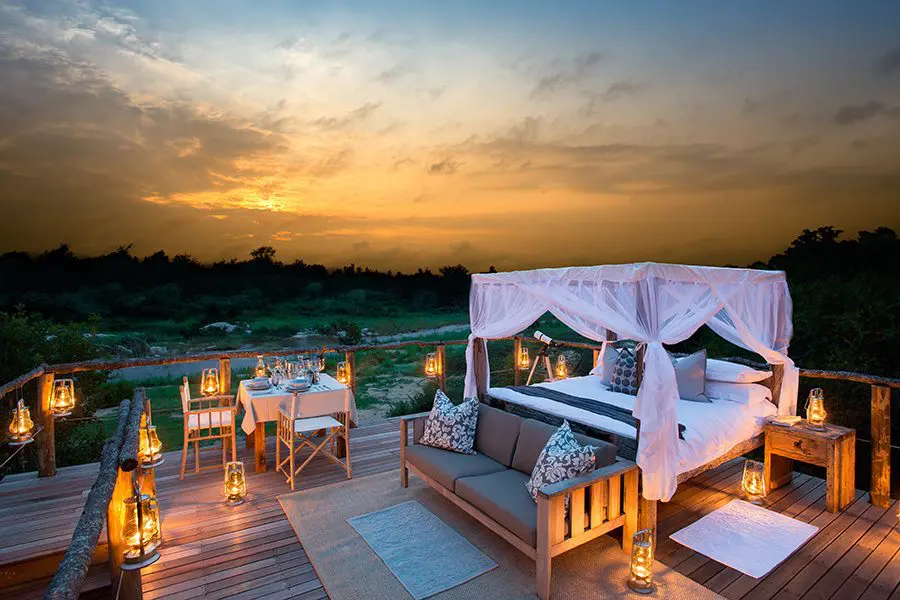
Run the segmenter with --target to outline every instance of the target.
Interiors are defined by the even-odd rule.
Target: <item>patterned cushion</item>
[[[550,438],[539,456],[526,487],[536,502],[538,491],[541,487],[576,477],[588,472],[593,468],[595,461],[595,448],[591,446],[582,446],[576,439],[566,420]]]
[[[433,407],[426,421],[424,431],[418,443],[429,446],[466,454],[476,454],[473,449],[477,422],[479,403],[477,398],[467,398],[459,406],[455,406],[441,389],[436,391]]]
[[[616,359],[612,379],[610,383],[610,390],[616,392],[632,395],[637,395],[638,391],[638,382],[637,365],[634,352],[630,349],[624,348],[620,350]]]

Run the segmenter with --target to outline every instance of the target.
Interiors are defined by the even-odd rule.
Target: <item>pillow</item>
[[[706,393],[709,397],[724,400],[730,401],[744,405],[748,405],[759,402],[771,402],[772,396],[771,390],[763,385],[758,384],[732,383],[710,381],[706,381]]]
[[[624,347],[618,353],[616,357],[612,378],[609,385],[611,391],[632,395],[637,395],[638,391],[638,383],[637,364],[633,351]]]
[[[762,371],[746,366],[722,360],[712,359],[708,359],[706,367],[706,380],[730,383],[755,383],[766,379],[772,376],[772,371]]]
[[[590,446],[582,446],[575,437],[567,421],[564,420],[562,424],[549,439],[539,455],[526,488],[536,503],[538,490],[543,486],[570,479],[589,472],[594,467],[596,447]],[[568,496],[565,503],[568,507]]]
[[[680,398],[688,401],[709,403],[710,401],[705,392],[705,382],[707,355],[705,349],[688,356],[677,358],[672,358]]]
[[[604,353],[598,358],[598,362],[590,372],[590,374],[600,376],[603,384],[610,385],[613,375],[615,363],[619,353],[617,349],[608,345]]]
[[[459,406],[455,406],[442,390],[437,390],[432,409],[426,421],[423,433],[419,441],[421,444],[465,454],[476,454],[473,449],[478,416],[479,402],[477,398],[467,398]]]

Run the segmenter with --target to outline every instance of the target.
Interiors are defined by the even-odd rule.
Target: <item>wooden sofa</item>
[[[596,469],[583,476],[543,487],[539,492],[536,506],[525,487],[540,452],[556,428],[543,422],[523,418],[481,403],[475,442],[476,455],[465,455],[418,444],[428,412],[401,418],[401,483],[406,488],[410,469],[438,492],[536,562],[536,591],[541,600],[549,600],[552,558],[619,527],[623,528],[623,550],[630,554],[632,537],[638,524],[638,468],[635,463],[616,456],[616,446],[579,435],[580,442],[598,446]],[[565,497],[570,497],[570,506],[584,509],[565,511]],[[410,424],[414,439],[409,443]]]

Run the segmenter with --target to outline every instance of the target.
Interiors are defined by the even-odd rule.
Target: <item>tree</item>
[[[262,262],[274,263],[274,258],[276,254],[276,250],[270,246],[262,246],[251,251],[250,254],[252,260]]]

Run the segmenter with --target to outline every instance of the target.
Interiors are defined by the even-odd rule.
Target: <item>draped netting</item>
[[[663,345],[682,342],[705,324],[730,342],[761,355],[768,363],[785,365],[778,414],[795,414],[800,373],[786,353],[792,334],[792,304],[784,272],[647,263],[535,270],[473,275],[470,296],[471,333],[466,353],[465,396],[477,395],[474,339],[494,339],[515,335],[548,311],[576,332],[592,340],[604,341],[608,329],[622,338],[646,343],[643,376],[633,413],[641,421],[637,461],[643,472],[643,494],[647,499],[668,501],[676,490],[678,433],[676,403],[679,397],[674,369]],[[482,372],[489,378],[486,350]]]

